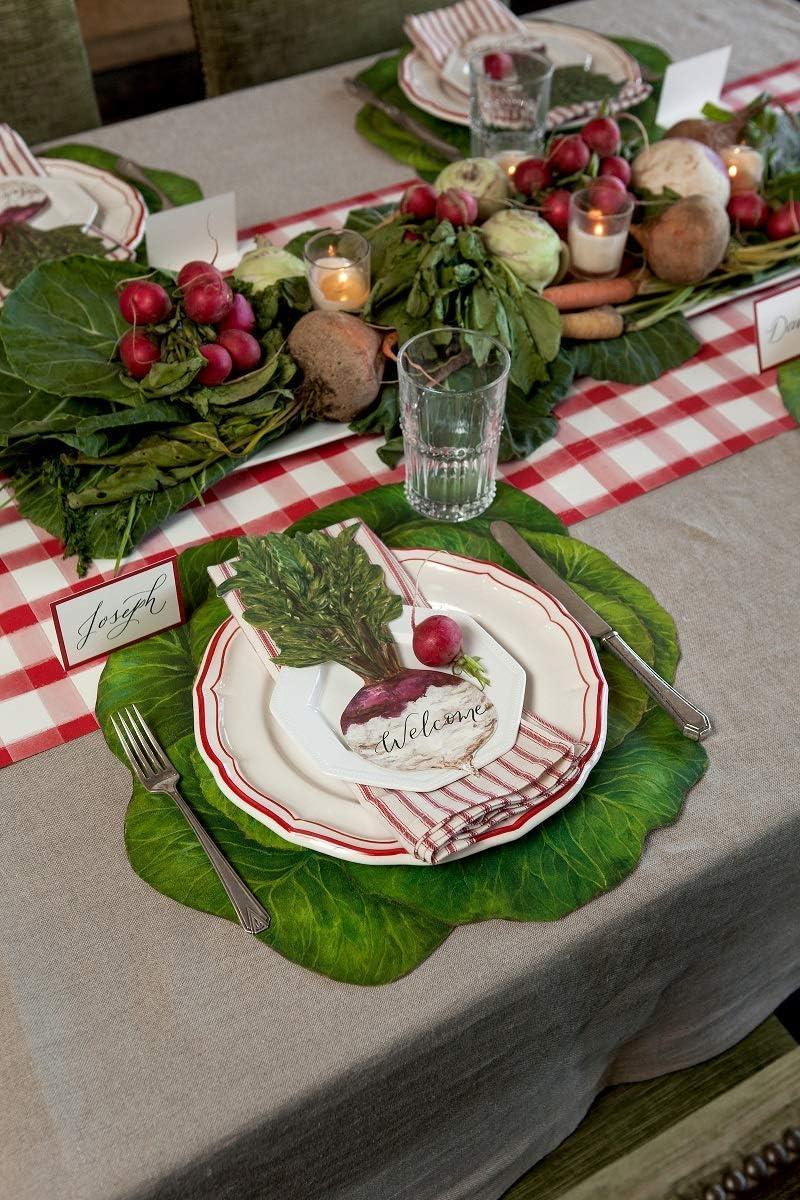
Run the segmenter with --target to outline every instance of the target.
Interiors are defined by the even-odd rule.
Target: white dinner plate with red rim
[[[269,698],[274,682],[232,617],[211,636],[193,688],[195,735],[199,751],[224,794],[245,812],[287,840],[342,859],[376,865],[424,865],[396,840],[373,808],[360,803],[353,785],[321,777],[313,762],[277,724],[269,712]],[[464,855],[517,839],[566,805],[580,790],[603,749],[606,733],[607,688],[591,639],[554,598],[535,585],[495,565],[447,553],[408,549],[394,551],[413,574],[425,562],[427,598],[434,604],[458,602],[525,667],[527,678],[526,705],[589,746],[577,779],[485,835]]]
[[[606,76],[621,86],[621,93],[607,103],[607,111],[617,111],[622,107],[629,107],[646,98],[651,89],[642,79],[639,65],[633,57],[611,41],[592,31],[556,22],[524,18],[526,27],[524,40],[543,43],[547,55],[556,67],[590,62],[592,71]],[[398,69],[398,82],[406,97],[419,108],[441,119],[469,127],[469,96],[449,84],[415,49],[402,59]],[[552,109],[548,115],[547,128],[552,128],[598,114],[602,101],[585,101]]]
[[[93,223],[96,229],[131,250],[136,248],[144,236],[147,211],[142,195],[135,187],[109,172],[82,162],[44,156],[39,161],[50,178],[68,180],[79,185],[97,205],[98,210]]]

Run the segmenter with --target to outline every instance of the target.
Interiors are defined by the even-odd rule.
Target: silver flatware
[[[139,164],[127,157],[120,156],[116,158],[115,167],[116,171],[150,190],[157,197],[162,210],[176,207],[163,190],[150,179]]]
[[[440,155],[450,161],[461,160],[462,154],[450,144],[434,134],[423,124],[390,102],[377,95],[366,85],[354,79],[345,79],[345,88],[353,95],[383,112],[402,128],[411,133],[421,141],[437,151]]]
[[[271,923],[270,915],[230,864],[180,793],[177,787],[179,776],[136,706],[135,704],[112,715],[111,720],[123,749],[138,780],[149,792],[166,794],[171,797],[195,833],[235,910],[240,923],[250,933],[257,934],[267,929]]]
[[[496,520],[490,526],[492,534],[496,540],[532,581],[552,594],[583,627],[589,635],[595,638],[630,669],[660,706],[669,714],[687,738],[699,741],[708,736],[712,729],[710,718],[667,682],[629,646],[621,636],[546,563],[508,523]]]

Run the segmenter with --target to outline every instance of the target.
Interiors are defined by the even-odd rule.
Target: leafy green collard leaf
[[[777,372],[777,382],[780,394],[785,407],[791,416],[800,424],[800,357],[779,366]]]
[[[41,230],[22,222],[5,225],[0,233],[0,283],[9,290],[18,286],[27,275],[42,263],[63,258],[72,254],[105,255],[105,245],[99,238],[86,234],[80,226],[63,226],[50,230]]]
[[[353,539],[358,526],[352,524],[333,538],[321,532],[270,535],[240,539],[235,576],[219,586],[218,595],[238,589],[245,604],[244,618],[254,626],[267,630],[279,647],[279,663],[299,668],[337,661],[367,681],[387,678],[401,670],[396,647],[387,625],[402,613],[402,599],[388,588],[382,570]]]
[[[157,193],[139,179],[127,175],[119,169],[120,159],[118,154],[98,147],[77,143],[68,143],[38,152],[38,157],[50,157],[82,162],[109,172],[127,181],[140,190],[149,212],[161,211],[161,201]],[[151,181],[176,207],[203,199],[203,194],[198,184],[192,179],[164,169],[144,166],[142,170],[147,180]]]
[[[675,313],[644,329],[627,333],[615,339],[569,344],[567,350],[573,364],[575,376],[588,376],[597,380],[607,380],[631,384],[648,383],[685,362],[698,352],[700,345],[683,314]]]
[[[382,205],[351,209],[345,222],[345,228],[364,234],[372,231],[396,211],[396,205],[393,201]]]
[[[573,382],[574,367],[568,353],[562,349],[555,360],[549,364],[548,380],[526,393],[511,383],[508,388],[498,459],[503,462],[524,458],[555,433],[558,424],[553,412],[558,403],[566,397]]]
[[[217,599],[203,600],[210,592],[205,566],[230,557],[235,548],[230,538],[187,550],[178,560],[191,617],[188,625],[115,652],[105,667],[98,694],[98,717],[112,751],[125,762],[108,717],[122,704],[137,702],[179,769],[183,793],[236,868],[273,915],[273,924],[259,939],[290,960],[341,981],[372,986],[395,980],[421,963],[458,924],[487,919],[556,920],[622,881],[637,864],[649,831],[677,819],[686,793],[703,774],[707,760],[702,746],[684,739],[666,714],[651,708],[615,747],[609,745],[578,798],[526,837],[475,856],[429,869],[354,865],[291,844],[241,811],[222,795],[194,747],[191,684],[207,641],[228,612]],[[614,609],[615,620],[628,620],[627,633],[635,630],[646,653],[645,629],[655,647],[654,626],[673,639],[655,652],[656,661],[678,661],[674,627],[646,588],[591,548],[563,535],[563,525],[545,507],[502,482],[487,519],[509,519],[552,561],[570,562],[570,578]],[[126,817],[125,840],[132,867],[154,888],[179,902],[233,920],[235,915],[188,827],[168,799],[148,794],[136,784]],[[367,521],[390,545],[439,546],[461,552],[494,545],[481,518],[455,527],[425,521],[408,509],[401,486],[391,484],[310,514],[293,528],[306,531],[353,517]],[[612,701],[618,682],[610,677]]]
[[[619,46],[636,59],[644,70],[644,77],[651,81],[660,79],[672,61],[671,57],[658,45],[626,37],[612,37],[608,39]]]

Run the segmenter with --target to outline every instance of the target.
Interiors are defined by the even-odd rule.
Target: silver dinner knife
[[[533,582],[552,594],[592,637],[596,639],[630,669],[660,706],[670,715],[686,737],[698,741],[703,740],[712,730],[710,718],[667,682],[628,645],[623,638],[546,563],[508,523],[495,520],[490,527],[495,539]]]

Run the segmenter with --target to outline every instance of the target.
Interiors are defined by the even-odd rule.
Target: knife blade
[[[366,85],[355,79],[344,79],[345,87],[353,95],[383,112],[402,128],[411,133],[421,141],[437,151],[441,156],[449,161],[459,160],[462,156],[456,148],[434,134],[423,124],[390,102],[377,95]]]
[[[612,653],[634,673],[649,693],[676,723],[686,737],[700,742],[713,730],[710,718],[667,682],[629,646],[617,631],[581,597],[573,589],[559,574],[536,553],[513,527],[503,521],[494,521],[490,527],[493,537],[532,581],[550,593],[578,622],[590,636],[599,639],[601,645]]]

